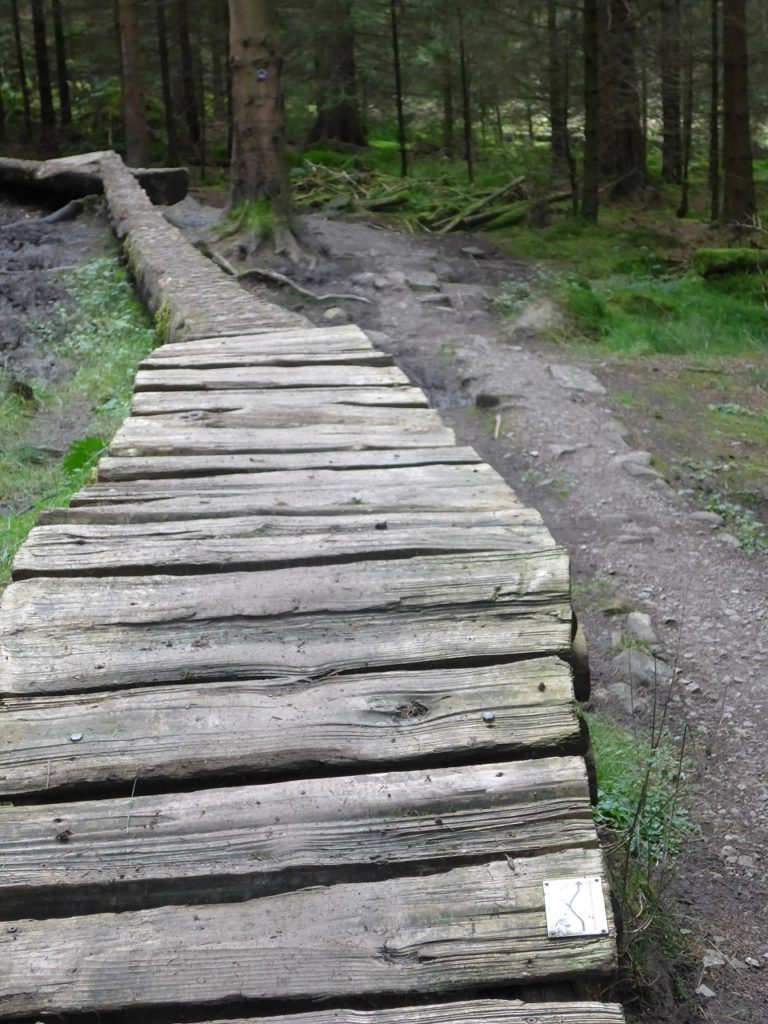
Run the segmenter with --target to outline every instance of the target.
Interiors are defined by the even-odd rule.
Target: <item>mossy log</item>
[[[695,252],[692,259],[693,269],[701,276],[705,278],[738,273],[762,273],[768,269],[768,250],[749,248],[728,248],[724,249],[702,248]]]
[[[47,191],[73,199],[95,194],[101,194],[104,190],[98,161],[106,154],[95,152],[49,161],[37,161],[0,158],[0,186]],[[171,205],[185,198],[188,189],[189,177],[186,167],[171,168],[129,169],[131,173],[146,192],[154,205]]]

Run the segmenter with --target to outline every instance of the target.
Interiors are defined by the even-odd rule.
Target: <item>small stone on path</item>
[[[580,367],[562,364],[549,364],[547,368],[551,375],[560,386],[569,389],[592,394],[605,395],[607,390],[591,372]]]
[[[433,290],[440,288],[440,282],[438,276],[434,273],[430,271],[412,271],[406,276],[405,281],[412,290]]]
[[[348,323],[349,317],[345,310],[338,306],[334,306],[325,310],[323,314],[323,319],[329,323]]]

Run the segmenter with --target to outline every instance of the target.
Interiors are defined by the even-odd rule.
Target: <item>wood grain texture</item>
[[[337,409],[341,414],[349,408],[385,408],[395,410],[405,408],[429,408],[426,398],[420,389],[406,386],[383,388],[318,388],[276,389],[265,391],[242,390],[212,391],[154,391],[140,392],[134,395],[131,409],[134,415],[148,415],[169,414],[189,411],[270,410],[277,408],[283,411],[290,409],[294,415],[307,417],[311,411]]]
[[[243,417],[244,426],[224,426],[225,415],[212,414],[206,419],[201,413],[192,423],[173,416],[130,417],[123,422],[110,445],[109,451],[113,456],[276,452],[336,450],[358,450],[362,448],[398,448],[454,445],[455,437],[453,431],[439,423],[422,421],[398,425],[358,424],[351,426],[338,420],[314,425],[262,428],[249,425],[247,417]]]
[[[477,1000],[452,1002],[433,1006],[416,1005],[388,1010],[362,1011],[345,1009],[319,1010],[293,1015],[242,1018],[213,1022],[207,1024],[627,1024],[620,1005],[591,1002],[566,1003],[562,1002],[531,1003],[501,1000]]]
[[[293,348],[280,351],[262,351],[253,345],[229,346],[222,344],[189,351],[170,353],[161,348],[143,359],[140,365],[140,370],[203,369],[268,366],[281,367],[323,365],[368,366],[393,366],[393,360],[391,356],[367,346],[360,346],[349,349],[341,348],[310,347],[306,352],[298,344]],[[190,347],[199,343],[187,343]]]
[[[455,660],[555,654],[570,649],[569,563],[563,549],[551,548],[538,552],[504,555],[477,553],[212,575],[27,580],[12,584],[3,595],[0,617],[0,693],[52,693],[209,678],[239,678],[302,674],[316,675],[364,668]]]
[[[445,464],[477,464],[481,460],[474,449],[466,447],[444,448],[412,448],[400,450],[370,449],[364,451],[239,454],[234,455],[138,457],[122,458],[104,457],[98,462],[98,481],[132,480],[169,477],[183,478],[191,476],[245,474],[288,469],[364,469],[391,466]]]
[[[576,846],[598,846],[583,759],[562,757],[521,763],[319,779],[174,794],[0,809],[0,832],[3,836],[3,871],[0,877],[0,901],[4,917],[69,915],[75,905],[80,913],[131,909],[164,903],[217,902],[262,896],[317,884],[391,876],[418,866],[457,866],[456,859],[533,855]]]
[[[495,486],[511,495],[499,474],[486,464],[433,464],[417,466],[389,466],[364,469],[318,469],[298,470],[285,468],[258,474],[199,477],[192,479],[174,479],[169,481],[141,480],[126,484],[98,483],[89,485],[72,497],[72,505],[105,504],[116,502],[163,501],[179,495],[225,494],[229,491],[239,493],[245,491],[284,493],[286,497],[307,492],[343,492],[364,496],[406,488],[415,493],[450,489],[476,488],[481,485]],[[358,502],[350,502],[350,511],[365,503],[362,496]],[[514,507],[521,508],[519,501],[514,501]]]
[[[328,327],[318,327],[308,324],[304,327],[286,327],[279,330],[269,329],[256,329],[253,333],[216,335],[191,339],[187,337],[161,346],[155,351],[173,355],[187,351],[191,353],[202,352],[216,348],[251,349],[263,352],[299,351],[370,350],[374,347],[366,334],[356,324],[347,324]]]
[[[245,773],[256,775],[354,769],[359,766],[424,765],[523,757],[583,748],[569,668],[557,658],[541,658],[505,665],[479,668],[378,672],[317,680],[275,679],[187,684],[67,696],[6,698],[1,705],[3,727],[0,731],[0,795],[50,791],[76,786],[124,783],[127,796],[136,778],[147,781],[199,778]],[[484,710],[496,715],[490,726],[483,720]],[[79,743],[69,740],[72,734],[83,736]]]
[[[255,388],[260,389],[311,387],[367,387],[408,386],[410,382],[404,373],[396,367],[382,366],[329,366],[320,365],[309,367],[240,367],[200,370],[188,369],[141,370],[136,374],[135,391],[158,390],[214,390]]]
[[[12,573],[15,580],[41,576],[97,576],[247,570],[434,554],[479,551],[514,552],[545,549],[555,543],[536,511],[524,509],[485,514],[476,513],[392,515],[383,520],[380,516],[350,515],[334,522],[331,517],[278,516],[239,517],[160,524],[75,524],[37,527],[32,530],[14,560]]]
[[[603,875],[603,861],[598,850],[572,850],[545,856],[515,859],[513,871],[506,860],[460,868],[437,875],[307,889],[241,903],[209,906],[165,907],[117,915],[107,914],[42,921],[21,921],[0,931],[0,1017],[7,1018],[26,1014],[105,1011],[125,1007],[215,1003],[233,999],[302,999],[335,998],[381,993],[448,992],[471,988],[528,983],[574,975],[605,975],[616,969],[614,936],[547,939],[542,883],[545,879]]]
[[[308,405],[274,401],[275,393],[270,391],[271,402],[261,403],[256,393],[247,394],[246,401],[235,403],[214,401],[207,409],[191,400],[188,408],[148,414],[144,412],[134,413],[133,420],[145,421],[144,430],[158,427],[174,430],[204,427],[210,429],[235,428],[290,428],[328,425],[344,428],[354,435],[359,429],[389,427],[396,438],[399,432],[446,429],[437,413],[427,408],[373,406],[345,404]],[[191,393],[145,393],[143,397],[154,394],[166,399]],[[215,398],[227,392],[206,393],[206,398]]]

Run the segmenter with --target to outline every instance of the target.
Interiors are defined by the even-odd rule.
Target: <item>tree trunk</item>
[[[155,0],[155,5],[158,45],[159,66],[163,101],[167,146],[167,160],[170,165],[175,165],[178,161],[178,139],[176,129],[169,55],[167,23],[165,13],[165,6],[166,0]]]
[[[390,0],[390,19],[395,90],[400,158],[401,177],[408,177],[408,159],[405,124],[403,87],[401,57],[400,59],[399,0]]]
[[[547,0],[547,26],[549,50],[548,84],[549,88],[549,115],[550,121],[552,173],[555,177],[566,171],[568,166],[568,109],[567,86],[567,56],[560,44],[560,32],[558,26],[556,0]]]
[[[455,118],[453,80],[453,70],[450,52],[447,50],[440,58],[441,72],[442,114],[442,125],[443,149],[445,156],[451,159],[455,156]]]
[[[142,85],[139,54],[138,27],[134,0],[117,0],[117,8],[122,68],[122,95],[126,142],[126,161],[130,167],[144,167],[148,163],[149,151],[149,143]]]
[[[63,129],[71,126],[72,118],[66,55],[65,37],[61,4],[60,0],[53,0],[52,5],[57,73],[57,89],[59,98],[60,120]]]
[[[630,0],[603,0],[599,8],[603,15],[601,56],[601,174],[612,182],[611,195],[615,198],[630,195],[645,186],[647,179],[645,159],[645,145],[642,130],[636,59],[636,28]]]
[[[744,224],[756,214],[756,205],[753,175],[749,110],[748,55],[746,17],[746,0],[724,0],[723,37],[723,92],[724,120],[723,129],[724,205],[723,214],[728,223]]]
[[[460,74],[461,80],[463,125],[464,131],[464,156],[467,166],[468,179],[470,183],[474,182],[474,149],[471,92],[469,62],[466,45],[462,4],[460,2],[457,8],[459,35]]]
[[[598,0],[584,0],[583,15],[584,87],[585,128],[584,162],[581,213],[585,219],[596,222],[598,218],[599,206],[600,160],[600,65]]]
[[[177,23],[181,69],[181,78],[183,103],[190,154],[193,161],[200,163],[200,152],[201,134],[195,83],[195,76],[190,35],[188,0],[177,0],[176,5]]]
[[[31,106],[29,88],[26,72],[25,56],[21,39],[21,34],[18,10],[18,0],[11,0],[11,12],[16,56],[19,78],[19,86],[22,97],[25,135],[30,137],[32,130]]]
[[[43,0],[31,0],[30,4],[32,16],[36,71],[40,105],[41,127],[43,140],[46,144],[52,141],[55,128],[55,119],[52,95],[51,79],[47,48],[46,31]]]
[[[351,0],[314,0],[316,32],[315,38],[318,93],[318,107],[316,119],[309,136],[310,142],[327,141],[359,146],[365,145],[360,114],[355,56],[355,38]]]
[[[233,139],[230,186],[230,204],[234,206],[245,200],[267,199],[280,220],[289,220],[290,200],[284,154],[284,115],[280,80],[282,63],[274,42],[271,0],[229,0],[230,22],[230,61],[232,69]]]
[[[690,166],[693,148],[693,115],[694,93],[694,77],[693,54],[690,41],[691,35],[690,30],[686,35],[683,77],[682,112],[681,193],[681,199],[677,214],[681,218],[687,216],[689,209],[690,177]]]
[[[677,184],[681,182],[682,151],[681,142],[680,72],[681,64],[681,9],[680,0],[661,0],[661,6],[659,58],[662,113],[662,177],[664,181]]]
[[[719,0],[710,0],[710,28],[711,42],[710,67],[709,149],[708,177],[710,196],[710,215],[713,222],[720,219],[720,156],[719,67],[720,49],[719,26]]]

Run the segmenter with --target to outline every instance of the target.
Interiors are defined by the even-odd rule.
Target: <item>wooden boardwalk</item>
[[[578,1000],[584,983],[613,973],[617,946],[592,815],[584,743],[569,665],[572,635],[568,560],[539,519],[471,449],[461,448],[419,391],[356,327],[318,328],[240,291],[156,214],[118,160],[106,160],[102,166],[112,217],[147,300],[169,336],[138,372],[133,408],[92,483],[65,508],[45,513],[17,557],[0,624],[0,1018],[184,1022],[226,1018],[274,1024],[622,1024],[620,1007]]]

